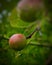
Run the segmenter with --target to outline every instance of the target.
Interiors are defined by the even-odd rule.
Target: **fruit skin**
[[[9,40],[9,46],[14,49],[17,50],[21,50],[26,46],[27,40],[26,42],[26,37],[22,34],[15,34],[11,36]]]
[[[18,3],[17,8],[17,10],[19,18],[22,20],[27,22],[31,22],[37,20],[37,13],[42,7],[42,0],[22,0]]]

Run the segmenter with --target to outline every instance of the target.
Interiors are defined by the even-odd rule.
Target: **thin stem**
[[[46,44],[39,44],[41,43],[36,44],[32,43],[27,44],[29,45],[38,46],[43,47],[47,47],[52,48],[52,45],[48,44],[44,43]]]
[[[32,36],[35,32],[40,30],[40,27],[37,27],[31,34],[26,37],[26,39],[28,39],[32,37]]]

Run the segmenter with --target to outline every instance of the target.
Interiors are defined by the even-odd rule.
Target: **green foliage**
[[[31,42],[35,44],[40,43],[41,44],[45,43],[43,44],[51,44],[52,46],[52,25],[49,21],[49,20],[48,21],[46,16],[41,16],[41,19],[39,23],[37,22],[27,22],[23,21],[20,19],[19,19],[17,15],[19,14],[16,12],[16,6],[19,0],[11,0],[11,2],[6,2],[6,0],[4,1],[5,0],[1,1],[3,0],[0,1],[2,3],[2,7],[0,7],[0,12],[3,17],[4,18],[0,19],[0,34],[4,36],[6,38],[8,38],[12,35],[18,33],[22,33],[26,36],[27,36],[34,31],[34,28],[35,30],[37,25],[38,27],[40,22],[41,24],[40,28],[41,27],[40,33],[41,31],[42,35],[41,36],[39,32],[33,33],[35,34],[31,37],[32,38],[27,40],[27,43],[30,42]],[[26,46],[23,50],[19,51],[14,50],[9,47],[9,45],[8,40],[2,38],[2,40],[0,37],[0,65],[44,65],[44,64],[48,57],[51,52],[52,54],[51,50],[52,52],[52,48],[43,47],[39,46],[31,45],[30,44]],[[6,8],[7,12],[4,16],[2,13],[3,9],[4,11]],[[8,16],[8,12],[12,13],[10,14],[12,15]],[[43,11],[42,13],[44,13]],[[49,19],[49,15],[48,18]]]

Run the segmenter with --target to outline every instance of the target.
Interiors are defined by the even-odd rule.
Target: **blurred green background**
[[[23,50],[19,51],[14,50],[9,47],[9,45],[8,40],[7,40],[2,37],[8,38],[12,35],[16,33],[21,33],[25,35],[26,36],[27,36],[34,31],[34,30],[38,24],[38,22],[37,21],[31,22],[27,22],[23,21],[20,19],[19,19],[17,15],[18,15],[17,10],[16,12],[16,7],[18,3],[19,0],[0,0],[0,65],[45,65],[46,61],[52,52],[52,48],[48,47],[44,47],[33,45],[27,45]],[[52,21],[51,17],[52,17],[51,7],[52,5],[47,2],[49,1],[47,0],[44,2],[46,3],[44,11],[41,13],[45,13],[46,11],[46,15],[44,15],[40,14],[39,18],[41,16],[40,22],[41,26],[41,30],[38,32],[34,33],[34,35],[30,38],[32,39],[28,39],[27,42],[31,42],[35,44],[40,43],[41,44],[45,43],[43,44],[51,44],[52,46]],[[47,5],[49,4],[49,6]],[[48,14],[47,12],[48,10]]]

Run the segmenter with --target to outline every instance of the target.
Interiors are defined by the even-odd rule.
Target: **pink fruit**
[[[11,48],[19,50],[23,49],[26,45],[27,41],[26,43],[26,37],[22,34],[15,34],[11,36],[9,40],[9,44]]]
[[[18,3],[17,8],[17,10],[19,18],[24,21],[31,22],[37,20],[37,13],[43,8],[43,4],[42,0],[22,0]]]

